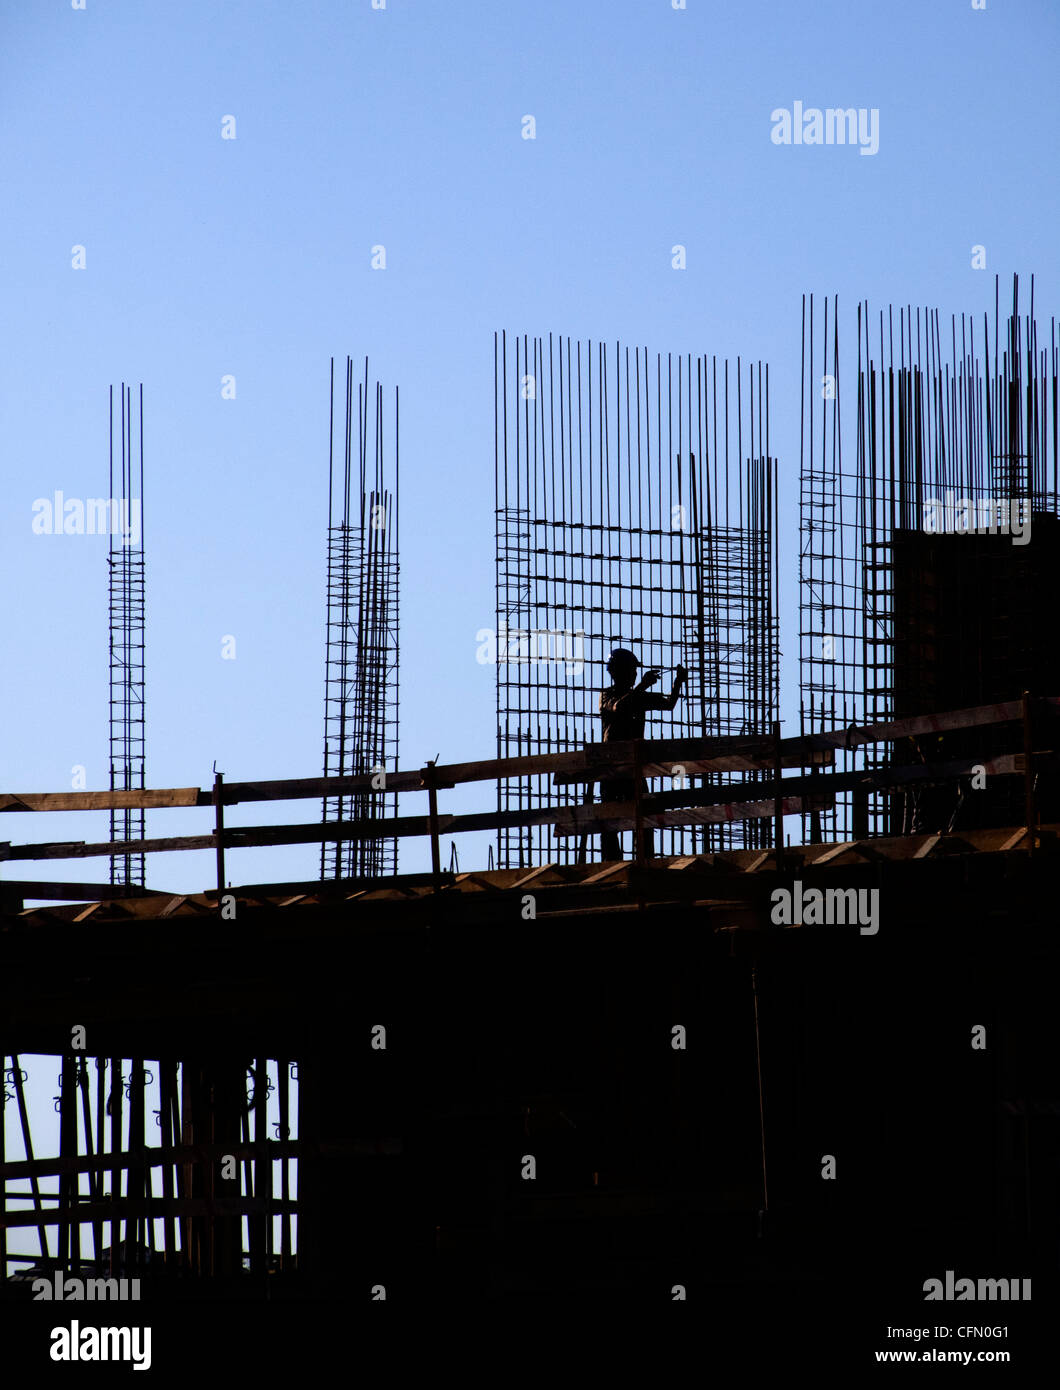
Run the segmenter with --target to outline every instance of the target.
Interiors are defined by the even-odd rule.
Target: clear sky
[[[788,732],[796,731],[799,333],[803,292],[938,306],[944,315],[993,306],[993,275],[1034,274],[1044,316],[1057,311],[1058,168],[1055,105],[1060,15],[1054,0],[908,0],[782,4],[745,0],[544,0],[519,5],[454,0],[245,0],[146,5],[136,0],[27,0],[0,15],[0,314],[1,564],[6,601],[0,780],[7,791],[66,791],[79,764],[91,789],[107,785],[106,540],[32,534],[35,498],[101,496],[107,488],[107,387],[124,379],[145,386],[148,786],[209,785],[214,759],[229,780],[316,775],[322,766],[328,358],[369,355],[372,375],[402,393],[402,766],[494,754],[494,671],[476,663],[476,631],[493,623],[492,334],[498,328],[764,360],[771,364],[773,449],[780,459],[783,706]],[[878,151],[774,144],[770,113],[796,103],[878,110]],[[230,856],[233,882],[313,876],[318,851],[302,847]],[[8,816],[7,840],[106,839],[106,816]],[[211,855],[155,856],[148,884],[189,892],[212,884]],[[7,866],[5,877],[105,878],[103,860]],[[207,831],[209,812],[149,812],[149,835]],[[313,802],[233,810],[232,824],[317,817]],[[403,847],[402,868],[425,866],[425,842]],[[462,868],[485,864],[484,840],[462,848]],[[387,269],[371,269],[373,245],[386,245]],[[986,247],[986,272],[971,269],[973,245]],[[687,247],[687,269],[671,268],[674,244]],[[224,635],[236,637],[236,661],[221,659]],[[221,399],[224,375],[236,377],[236,400]],[[223,117],[234,116],[236,139],[222,139]]]

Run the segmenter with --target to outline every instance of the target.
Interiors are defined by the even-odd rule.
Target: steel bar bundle
[[[385,773],[396,769],[398,745],[398,511],[399,403],[395,387],[393,446],[385,436],[383,387],[377,382],[369,395],[367,358],[363,382],[354,382],[352,358],[346,358],[344,433],[336,440],[334,358],[331,363],[329,452],[329,495],[324,777],[375,773],[376,789],[323,799],[323,821],[362,821],[396,815],[396,794],[385,791]],[[321,878],[366,878],[397,871],[397,839],[372,837],[324,843],[321,854]],[[393,464],[387,465],[387,447],[393,447]]]
[[[109,603],[109,767],[111,790],[142,790],[145,785],[144,662],[145,640],[145,583],[143,537],[143,389],[141,383],[135,421],[131,388],[121,383],[117,422],[120,436],[116,450],[114,392],[110,388],[109,490],[106,508],[109,515],[108,573]],[[145,812],[129,808],[111,811],[110,834],[115,843],[145,838]],[[117,885],[144,886],[144,855],[124,853],[111,857],[110,882]]]

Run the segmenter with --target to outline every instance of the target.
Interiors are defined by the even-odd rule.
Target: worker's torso
[[[602,741],[642,739],[645,733],[646,700],[640,692],[609,687],[602,692],[600,700],[600,712],[603,728]],[[625,698],[625,703],[621,709],[614,708],[618,701]]]

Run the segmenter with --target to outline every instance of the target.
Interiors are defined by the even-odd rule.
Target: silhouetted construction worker
[[[645,721],[648,710],[673,710],[688,677],[684,666],[677,666],[673,688],[669,696],[650,693],[650,687],[659,682],[661,672],[650,668],[635,685],[636,673],[640,663],[632,651],[617,647],[610,656],[607,666],[613,684],[601,693],[600,711],[603,727],[603,742],[642,739],[645,734]],[[600,780],[601,801],[631,801],[635,794],[635,785],[632,776]],[[603,831],[600,836],[604,861],[622,859],[621,844],[617,831]],[[642,854],[646,859],[653,856],[653,839],[651,829],[643,830]],[[645,789],[647,784],[642,779],[641,788]]]

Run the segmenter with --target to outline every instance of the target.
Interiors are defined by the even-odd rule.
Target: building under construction
[[[198,836],[0,845],[8,862],[211,851],[217,872],[198,894],[132,884],[49,883],[4,866],[0,983],[5,1105],[0,1255],[11,1300],[54,1271],[138,1275],[146,1305],[216,1298],[392,1300],[419,1307],[479,1300],[708,1300],[716,1317],[850,1300],[895,1323],[922,1306],[924,1282],[947,1271],[1032,1281],[1037,1302],[1057,1286],[1059,1128],[1053,1024],[1060,810],[1054,803],[1060,681],[1046,607],[1056,555],[1058,338],[1041,345],[1033,313],[942,333],[938,315],[855,313],[856,393],[846,388],[836,303],[805,302],[799,733],[783,737],[778,721],[777,464],[771,452],[766,368],[529,337],[496,339],[497,757],[401,770],[396,758],[396,530],[383,396],[346,372],[345,424],[332,433],[327,728],[324,776],[182,788],[3,795],[9,814],[200,807],[207,822]],[[644,742],[601,744],[595,716],[607,652],[620,641],[657,667],[688,666],[688,698]],[[237,849],[293,843],[319,848],[322,872],[297,883],[242,883]],[[56,1082],[57,1153],[31,1132],[27,1056],[47,1059]],[[949,494],[1011,505],[1008,534],[945,525]],[[497,864],[461,873],[442,868],[441,842],[471,830],[496,836]],[[325,806],[324,821],[275,825],[232,820],[244,803],[308,799]],[[658,830],[659,857],[599,862],[600,833]],[[430,871],[398,874],[395,845],[407,837],[430,844]],[[601,805],[595,787],[617,772],[632,778],[633,801]],[[481,784],[482,810],[448,812],[447,790]]]

